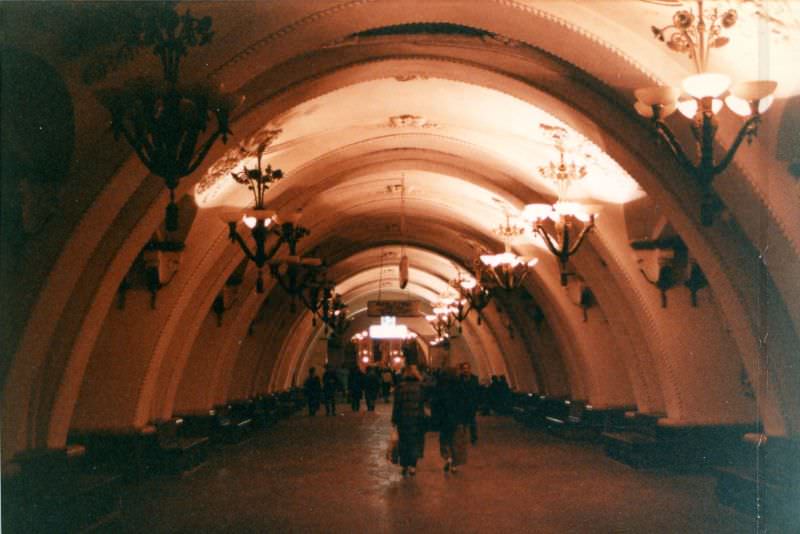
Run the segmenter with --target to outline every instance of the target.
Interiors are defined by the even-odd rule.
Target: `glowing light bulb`
[[[243,222],[248,228],[252,229],[256,226],[257,222],[257,218],[252,216],[244,215],[242,218]]]

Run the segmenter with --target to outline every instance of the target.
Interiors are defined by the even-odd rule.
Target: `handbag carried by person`
[[[396,430],[392,429],[390,436],[388,445],[386,453],[386,460],[395,465],[399,463],[399,436]]]

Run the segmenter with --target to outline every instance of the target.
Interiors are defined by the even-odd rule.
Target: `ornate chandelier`
[[[549,251],[558,259],[561,285],[566,287],[569,274],[567,264],[570,257],[576,253],[589,231],[593,228],[595,215],[579,203],[568,200],[570,187],[576,182],[584,178],[587,173],[585,166],[577,164],[573,161],[568,162],[565,158],[564,138],[561,132],[554,133],[555,145],[559,152],[559,163],[551,163],[546,167],[538,167],[542,177],[554,183],[558,194],[558,201],[554,204],[527,204],[521,216],[531,224],[533,231],[541,237]]]
[[[460,324],[473,309],[478,314],[477,321],[478,325],[481,325],[482,315],[482,310],[488,305],[491,300],[491,292],[485,287],[481,285],[478,281],[481,277],[481,268],[482,262],[478,261],[476,263],[477,272],[475,277],[468,276],[462,277],[460,273],[457,278],[450,281],[450,285],[458,291],[460,299],[457,299],[459,311],[456,318],[459,322],[459,331],[461,327]],[[460,311],[466,308],[466,311]]]
[[[504,252],[497,254],[486,254],[479,256],[483,266],[483,272],[491,275],[490,279],[499,286],[509,291],[519,287],[527,276],[531,268],[536,265],[538,259],[534,258],[527,260],[513,253],[510,246],[510,238],[524,233],[524,228],[516,225],[511,225],[510,216],[506,213],[506,224],[498,226],[494,231],[504,239]]]
[[[216,140],[221,137],[225,143],[230,132],[228,125],[229,115],[235,104],[233,98],[205,85],[183,86],[178,83],[180,62],[192,46],[202,46],[210,42],[213,34],[209,17],[199,19],[192,17],[188,11],[180,15],[167,2],[158,15],[145,21],[138,39],[140,45],[151,47],[162,63],[164,79],[136,78],[126,83],[122,88],[97,91],[98,100],[111,112],[111,125],[116,139],[123,136],[150,172],[164,179],[170,198],[166,211],[166,230],[173,231],[178,230],[178,207],[175,201],[175,191],[181,179],[195,171],[201,164]],[[212,115],[217,125],[203,142],[200,138],[209,128]]]
[[[229,237],[232,242],[237,242],[247,258],[254,262],[258,270],[256,288],[258,293],[263,293],[264,289],[262,272],[263,268],[275,255],[282,244],[287,243],[289,250],[289,258],[283,267],[279,264],[270,265],[270,270],[280,285],[290,293],[294,300],[299,268],[307,266],[318,267],[321,263],[317,258],[298,258],[296,252],[297,242],[310,233],[307,229],[297,224],[301,213],[297,212],[284,222],[279,222],[276,212],[265,209],[264,197],[271,185],[282,179],[284,175],[280,169],[272,169],[271,164],[263,169],[262,162],[265,146],[261,145],[258,150],[256,166],[251,169],[245,166],[241,172],[230,174],[237,183],[247,186],[254,196],[254,208],[245,210],[240,219],[249,230],[255,244],[255,250],[252,251],[237,229],[239,211],[234,218],[224,215],[229,228]],[[265,244],[270,234],[278,237],[268,251]]]
[[[725,30],[733,26],[737,20],[737,11],[730,9],[721,13],[716,8],[704,9],[702,0],[697,0],[697,13],[682,9],[674,14],[672,24],[662,28],[652,27],[653,35],[674,51],[686,54],[693,60],[697,74],[687,77],[681,85],[688,98],[680,99],[681,89],[665,86],[636,89],[635,108],[639,114],[650,119],[680,164],[699,183],[703,193],[700,216],[703,225],[711,226],[715,214],[720,208],[720,203],[712,189],[713,179],[727,168],[744,139],[750,142],[757,134],[762,114],[770,107],[777,82],[765,80],[740,82],[732,86],[728,75],[707,71],[710,49],[726,46],[730,39],[722,35]],[[714,156],[714,139],[718,126],[717,114],[724,108],[722,96],[727,92],[724,102],[733,113],[747,118],[740,128],[731,146],[716,163]],[[691,130],[696,143],[698,162],[694,163],[679,144],[675,136],[663,121],[677,109],[691,121]]]
[[[335,294],[329,303],[323,303],[323,312],[322,319],[326,326],[326,333],[329,329],[334,336],[340,337],[344,334],[350,324],[350,320],[348,316],[348,307],[343,301],[340,295]]]
[[[575,273],[568,272],[567,265],[570,257],[575,254],[583,242],[587,234],[594,226],[595,215],[587,211],[584,207],[577,203],[565,202],[557,202],[553,205],[543,204],[532,204],[526,205],[523,211],[523,217],[530,221],[532,228],[543,240],[547,248],[559,260],[560,282],[562,286],[566,286],[568,282],[568,276]]]
[[[452,310],[449,304],[441,301],[433,303],[433,314],[428,314],[424,316],[436,334],[436,337],[432,343],[439,343],[449,338],[454,319],[452,315]]]

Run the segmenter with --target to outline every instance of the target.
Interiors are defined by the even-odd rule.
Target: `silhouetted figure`
[[[424,400],[419,373],[414,365],[408,365],[404,370],[402,381],[395,388],[393,408],[391,422],[397,428],[399,439],[398,445],[399,451],[399,458],[403,476],[407,474],[415,475],[417,460],[423,456],[425,431],[424,414]]]
[[[323,393],[325,405],[326,413],[327,416],[336,416],[336,394],[339,387],[339,383],[338,373],[334,370],[332,365],[328,364],[322,379]]]
[[[352,369],[351,370],[349,378],[349,388],[351,407],[354,412],[358,412],[360,409],[360,404],[363,393],[364,377],[364,373],[357,366]]]
[[[385,368],[381,374],[381,392],[385,403],[389,403],[390,397],[391,387],[394,381],[394,377],[392,372],[389,368]]]
[[[312,366],[309,370],[309,375],[304,384],[304,389],[306,398],[308,405],[309,415],[314,416],[318,410],[320,405],[320,400],[322,389],[320,379],[316,374],[316,369]]]
[[[504,375],[500,375],[498,379],[497,393],[498,401],[498,413],[506,415],[511,412],[512,397],[512,393]]]
[[[466,384],[455,368],[447,368],[439,377],[434,393],[432,403],[432,410],[439,432],[440,455],[445,460],[444,471],[457,472],[457,466],[466,464],[467,452],[467,429],[469,425],[469,419]]]
[[[491,376],[491,381],[488,387],[488,395],[489,405],[493,413],[499,414],[500,406],[501,402],[500,397],[501,396],[499,378],[496,374]]]
[[[471,373],[471,366],[467,361],[460,364],[460,378],[463,388],[465,410],[465,414],[470,435],[470,440],[473,445],[477,442],[477,428],[476,415],[478,408],[481,393],[480,386],[477,376]]]
[[[375,407],[375,402],[377,398],[380,387],[381,381],[376,368],[372,367],[368,371],[364,378],[364,394],[368,411],[374,411]]]

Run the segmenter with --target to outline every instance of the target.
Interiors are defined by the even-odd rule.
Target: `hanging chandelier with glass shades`
[[[308,229],[297,224],[301,215],[299,211],[294,213],[284,221],[280,222],[276,213],[266,209],[265,195],[272,185],[284,178],[283,172],[268,165],[264,167],[262,161],[266,145],[261,145],[258,149],[255,168],[244,167],[242,171],[231,173],[231,177],[238,183],[246,186],[253,193],[254,207],[246,210],[223,213],[222,217],[229,226],[229,237],[232,242],[237,242],[247,258],[254,262],[258,270],[256,288],[258,293],[263,293],[264,289],[262,270],[273,258],[283,243],[288,244],[289,256],[285,261],[271,264],[270,269],[277,282],[294,297],[298,296],[304,287],[297,280],[302,279],[311,281],[313,278],[307,270],[321,266],[321,261],[316,258],[299,258],[296,251],[298,241],[310,233]],[[249,229],[255,246],[253,251],[237,229],[239,220]],[[266,246],[268,237],[272,235],[277,237],[268,250]]]
[[[123,137],[150,172],[162,178],[169,191],[169,202],[166,208],[166,230],[172,232],[178,230],[179,223],[175,192],[181,179],[191,174],[199,168],[217,139],[221,138],[224,144],[230,134],[229,115],[240,99],[207,84],[182,84],[179,80],[180,61],[187,56],[190,48],[204,46],[210,42],[214,33],[211,29],[212,21],[210,17],[194,18],[188,10],[180,15],[171,2],[165,2],[151,17],[145,19],[133,37],[134,47],[152,47],[153,54],[159,57],[162,66],[163,80],[146,77],[132,79],[119,88],[98,90],[96,94],[101,103],[110,112],[112,130],[116,138]],[[122,50],[118,55],[131,54],[131,50]]]
[[[561,285],[566,286],[568,282],[568,264],[569,258],[577,252],[590,230],[594,227],[595,215],[584,205],[571,199],[571,189],[574,184],[584,178],[587,173],[586,166],[577,164],[575,160],[566,156],[565,133],[562,129],[554,129],[552,135],[559,154],[558,162],[550,162],[548,166],[539,167],[540,176],[554,184],[558,197],[554,204],[527,204],[523,210],[522,216],[531,226],[532,231],[541,237],[547,249],[558,259]]]
[[[494,232],[502,237],[504,242],[504,252],[497,254],[485,254],[480,256],[480,260],[489,279],[502,288],[509,291],[518,288],[539,260],[535,258],[527,260],[513,253],[510,244],[510,238],[524,234],[524,227],[512,224],[510,215],[506,214],[506,223],[495,228]]]
[[[777,82],[768,80],[744,81],[731,85],[731,78],[723,73],[708,71],[708,61],[711,50],[725,46],[730,39],[722,34],[737,23],[738,13],[732,9],[721,12],[716,7],[705,9],[703,0],[697,0],[697,10],[680,10],[675,13],[671,24],[662,28],[652,27],[653,35],[674,51],[687,54],[693,61],[696,73],[682,80],[682,89],[669,86],[639,88],[634,93],[637,100],[634,106],[639,114],[652,120],[656,129],[686,172],[692,176],[702,189],[703,197],[700,213],[702,225],[710,226],[716,213],[721,209],[721,202],[712,190],[713,179],[728,167],[741,144],[746,139],[750,143],[757,135],[762,115],[772,104]],[[731,112],[746,118],[729,148],[716,162],[714,152],[714,141],[718,126],[718,115],[723,109],[723,102]],[[691,130],[697,147],[697,162],[693,162],[664,121],[676,109],[691,121]]]

